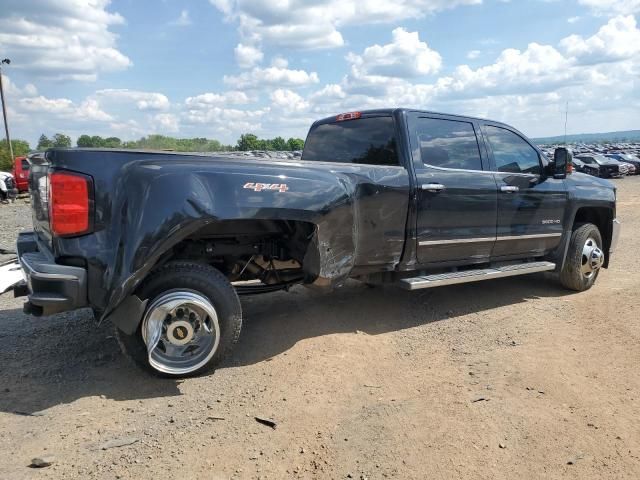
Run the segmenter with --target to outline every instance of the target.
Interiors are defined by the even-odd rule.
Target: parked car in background
[[[582,154],[575,157],[584,163],[589,165],[593,165],[597,166],[599,170],[598,175],[601,178],[615,178],[623,176],[628,172],[628,168],[622,165],[618,161],[599,154]]]
[[[16,187],[19,192],[24,192],[28,191],[28,182],[30,166],[30,163],[27,157],[20,156],[15,158],[12,172],[16,183]]]
[[[599,166],[585,163],[581,160],[577,158],[573,158],[573,165],[576,171],[579,172],[598,177],[599,175]]]
[[[4,201],[3,202],[14,199],[17,195],[18,192],[15,185],[15,181],[12,174],[7,172],[0,172],[0,201]]]
[[[625,174],[628,175],[636,175],[637,170],[635,165],[627,162],[620,162],[623,167],[626,167],[627,170]]]
[[[637,156],[632,154],[616,153],[610,153],[605,155],[608,158],[614,159],[614,160],[622,162],[633,165],[635,168],[635,174],[640,174],[640,160]]]

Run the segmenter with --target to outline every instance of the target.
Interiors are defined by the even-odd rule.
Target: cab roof
[[[513,129],[515,128],[501,122],[493,120],[478,117],[434,111],[399,107],[401,108],[388,108],[364,110],[348,112],[344,112],[315,121],[310,128],[312,128],[318,125],[332,123],[336,122],[338,117],[347,113],[360,113],[360,118],[364,118],[378,116],[392,116],[396,114],[403,114],[413,112],[423,114],[439,115],[469,120],[488,122],[497,125],[502,125]]]

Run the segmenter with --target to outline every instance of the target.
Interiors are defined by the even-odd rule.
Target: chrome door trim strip
[[[518,235],[514,236],[487,237],[473,238],[456,239],[448,240],[422,241],[419,242],[419,246],[428,246],[447,245],[458,244],[479,243],[483,243],[497,241],[526,240],[533,239],[556,238],[561,237],[563,233],[550,233],[548,234]]]
[[[505,236],[500,236],[496,238],[496,241],[522,240],[532,239],[555,238],[561,237],[563,233],[551,233],[547,234],[537,234],[527,235]]]
[[[477,243],[494,242],[496,239],[496,237],[487,237],[485,238],[477,238],[459,239],[447,240],[427,241],[423,241],[419,242],[420,246],[445,245],[450,244],[456,244]]]

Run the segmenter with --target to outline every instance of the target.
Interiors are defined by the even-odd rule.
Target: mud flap
[[[147,304],[148,300],[141,301],[137,295],[130,295],[112,312],[106,317],[113,322],[116,327],[127,335],[131,335],[136,332],[141,320]]]
[[[26,284],[26,279],[21,266],[18,261],[13,261],[0,266],[0,294],[2,294],[13,290],[17,287],[22,286]]]

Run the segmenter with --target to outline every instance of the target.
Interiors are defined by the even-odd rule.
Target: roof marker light
[[[360,119],[362,115],[361,112],[350,112],[346,113],[342,113],[336,117],[336,122],[339,122],[351,120]]]

